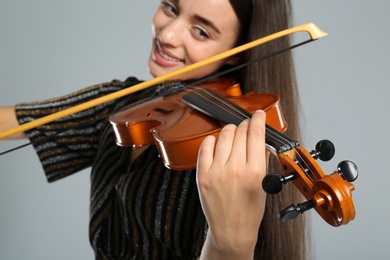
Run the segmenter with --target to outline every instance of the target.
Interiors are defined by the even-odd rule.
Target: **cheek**
[[[234,44],[221,44],[213,46],[203,46],[195,43],[187,53],[187,66],[192,64],[203,60],[211,57],[220,53],[228,50],[232,48]],[[226,64],[228,60],[220,60],[200,68],[191,73],[194,77],[204,76],[212,73],[216,71]]]
[[[154,38],[157,34],[159,30],[161,30],[162,25],[164,22],[163,16],[162,16],[160,11],[157,11],[154,16],[152,20],[152,30],[153,36]]]
[[[204,44],[190,40],[187,39],[185,46],[186,58],[187,63],[190,64],[200,61],[213,56],[218,53],[217,49],[213,46],[207,45],[209,44]]]
[[[187,60],[188,64],[192,64],[211,57],[231,49],[231,45],[229,44],[222,44],[208,45],[206,44],[204,45],[197,43],[191,45],[191,47],[187,46]],[[218,61],[209,65],[211,66],[209,67],[218,67],[222,65],[220,64],[226,63],[223,61]]]

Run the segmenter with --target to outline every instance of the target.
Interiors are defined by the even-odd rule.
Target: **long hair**
[[[303,197],[293,184],[286,184],[280,194],[267,197],[265,214],[259,230],[258,240],[255,252],[255,259],[279,260],[286,259],[307,259],[311,257],[311,247],[309,218],[303,214],[293,220],[281,222],[277,216],[280,211],[292,203],[302,202]],[[260,93],[271,93],[279,95],[284,116],[289,125],[285,135],[300,141],[299,116],[299,96],[296,81],[294,66],[291,52],[286,52],[246,67],[241,73],[241,84],[244,92],[253,91]],[[241,32],[237,44],[254,40],[291,27],[292,21],[292,9],[288,0],[229,0],[240,22]],[[285,37],[260,46],[253,48],[245,53],[245,59],[254,59],[288,47],[291,43],[290,37]],[[269,172],[277,173],[281,172],[279,164],[276,159],[271,158],[268,166]]]

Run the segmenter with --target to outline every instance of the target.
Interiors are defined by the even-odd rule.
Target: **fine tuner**
[[[337,201],[341,198],[334,198],[338,194],[331,194],[322,188],[334,184],[333,179],[340,177],[349,183],[357,179],[358,175],[358,168],[352,161],[344,160],[338,164],[337,169],[333,174],[324,176],[322,179],[314,180],[313,181],[312,199],[309,199],[305,202],[295,205],[293,204],[284,209],[280,212],[279,216],[282,221],[290,220],[295,218],[306,211],[319,206],[324,210],[332,210],[333,199]],[[268,174],[263,180],[262,184],[264,191],[268,194],[273,195],[278,193],[282,190],[283,184],[285,184],[296,179],[296,172],[288,172],[281,176],[273,173]],[[317,143],[315,150],[311,151],[310,155],[315,160],[319,159],[323,161],[328,161],[332,159],[335,153],[335,148],[332,142],[328,140],[322,140]],[[296,160],[296,164],[301,166],[303,172],[306,172],[310,179],[310,167],[307,165],[300,162],[299,156]],[[352,191],[354,189],[353,184],[347,188],[347,193]],[[301,189],[305,191],[305,188]]]

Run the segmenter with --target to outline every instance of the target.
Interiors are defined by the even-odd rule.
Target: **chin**
[[[152,61],[149,61],[149,62],[148,66],[150,75],[154,77],[154,78],[162,76],[179,69],[180,68],[174,68],[166,69],[162,68]],[[181,75],[175,77],[171,79],[174,80],[181,78]]]

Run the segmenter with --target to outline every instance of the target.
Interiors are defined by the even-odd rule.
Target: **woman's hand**
[[[263,217],[266,196],[261,186],[262,180],[266,173],[265,123],[265,112],[259,110],[253,114],[252,119],[243,121],[238,127],[231,125],[225,126],[219,134],[218,139],[212,136],[207,137],[200,146],[197,169],[197,181],[202,207],[209,225],[206,242],[202,251],[201,259],[249,259],[253,258],[254,248],[256,244],[259,227]]]
[[[2,106],[4,107],[0,107],[0,132],[3,131],[19,126],[19,124],[16,117],[15,111],[15,107],[13,106]],[[24,139],[28,137],[23,133],[18,133],[5,138],[6,139]]]

